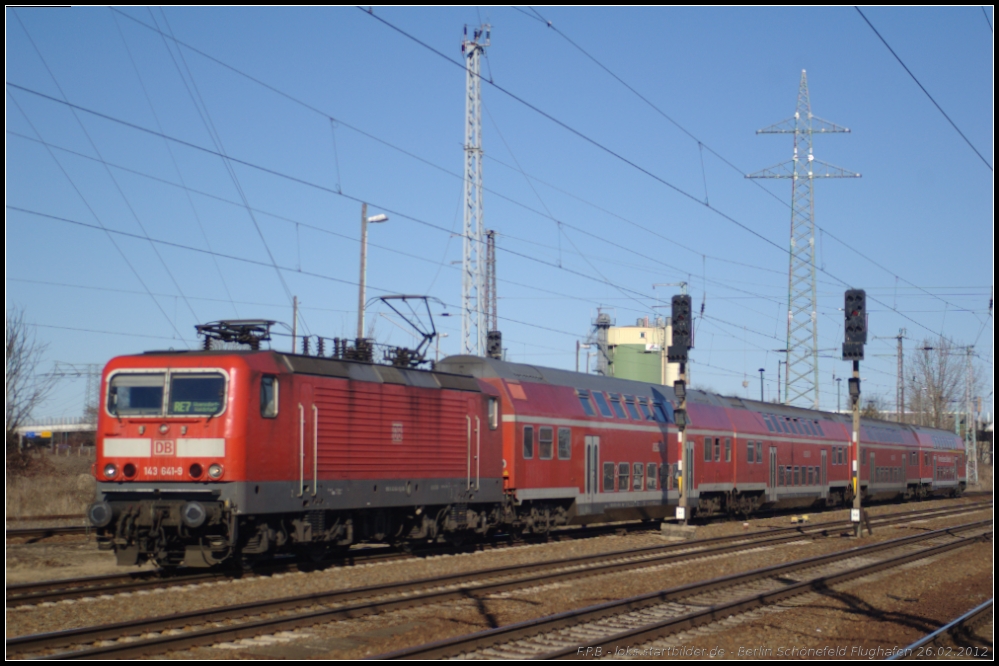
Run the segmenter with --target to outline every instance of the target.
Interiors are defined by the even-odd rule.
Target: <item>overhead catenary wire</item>
[[[972,143],[918,79],[895,51],[870,21],[859,7],[855,6],[855,8],[865,22],[889,51],[895,58],[912,79],[965,142],[975,153],[990,171],[994,171],[993,167]]]
[[[7,86],[84,112],[155,136],[165,136],[171,140],[205,153],[219,155],[216,151],[178,138],[169,136],[134,123],[54,97],[12,82],[7,82]],[[361,199],[319,184],[244,160],[228,156],[226,159],[296,183],[323,191],[360,203]],[[589,280],[600,282],[604,281],[581,272],[557,266],[536,258],[502,247],[501,251],[523,257],[542,264],[550,265]],[[891,306],[875,298],[871,299],[915,325],[939,336],[939,332],[897,310],[892,310]],[[442,229],[444,228],[416,217],[384,206],[379,206],[383,210],[432,228]],[[850,284],[827,271],[822,272],[846,286]],[[635,290],[623,288],[636,294],[652,299],[647,295]],[[781,248],[771,241],[766,240],[784,253],[790,252],[785,248]],[[719,213],[727,219],[731,219],[727,214]],[[735,221],[738,226],[745,226]]]
[[[490,80],[487,83],[519,102],[525,105],[580,137],[617,158],[647,174],[690,199],[758,237],[785,254],[790,251],[768,239],[717,208],[701,201],[695,196],[663,180],[613,152],[592,139],[573,129]],[[173,40],[178,44],[235,73],[242,76],[290,101],[325,117],[329,117],[329,114],[308,103],[289,94],[187,43],[181,41],[121,11],[123,16],[145,27]],[[450,58],[441,52],[376,15],[371,8],[357,7],[369,15],[464,71],[464,64]],[[852,286],[823,268],[819,271],[828,275],[842,285],[847,287]],[[919,322],[899,313],[914,324],[936,334],[938,332]],[[409,153],[413,157],[427,163],[432,164],[422,158]],[[895,275],[891,270],[873,262],[884,270]],[[789,206],[786,202],[770,193],[784,205]],[[874,261],[867,257],[863,257],[869,261]],[[442,169],[436,165],[431,166]],[[369,135],[376,140],[381,140]]]

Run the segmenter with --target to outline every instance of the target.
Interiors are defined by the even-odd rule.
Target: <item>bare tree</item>
[[[917,424],[949,429],[954,428],[954,412],[964,412],[968,385],[968,361],[965,348],[957,346],[945,338],[936,340],[924,339],[914,354],[910,355],[905,367],[905,384],[910,420]],[[972,396],[977,393],[979,386],[979,374],[972,366]]]
[[[48,346],[38,341],[32,328],[26,321],[23,308],[13,307],[6,310],[6,329],[5,352],[6,369],[5,380],[5,423],[8,472],[15,471],[18,466],[12,459],[20,456],[19,436],[15,430],[31,416],[33,410],[50,394],[55,382],[55,377],[38,373],[38,367]]]
[[[890,406],[887,399],[882,394],[873,394],[871,395],[862,395],[863,407],[861,411],[861,417],[866,418],[888,420],[890,414],[893,413],[893,406]]]

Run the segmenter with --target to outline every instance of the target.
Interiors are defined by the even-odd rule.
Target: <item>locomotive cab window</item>
[[[185,414],[204,416],[219,414],[223,410],[225,394],[225,377],[218,373],[171,373],[170,382],[170,392],[168,413],[172,415]]]
[[[275,376],[266,375],[261,378],[260,399],[260,412],[262,417],[267,418],[275,418],[278,413],[278,382]]]
[[[116,374],[110,379],[107,400],[107,410],[111,415],[120,416],[153,416],[162,414],[165,382],[165,373],[124,373]]]

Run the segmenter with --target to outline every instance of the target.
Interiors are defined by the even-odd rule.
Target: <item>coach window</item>
[[[639,491],[643,489],[644,481],[644,467],[643,463],[634,463],[633,467],[634,471],[634,490]]]
[[[817,432],[819,437],[824,437],[824,434],[822,430],[821,424],[817,421],[814,421],[814,426]]]
[[[580,403],[584,411],[587,416],[595,416],[595,412],[589,399],[589,391],[579,390],[577,393]]]
[[[796,486],[801,485],[800,466],[794,466],[793,471],[794,485]]]
[[[525,426],[523,433],[523,455],[525,459],[532,459],[534,456],[534,430],[533,426]]]
[[[618,488],[622,491],[627,491],[630,487],[630,463],[624,462],[619,464],[618,475]]]
[[[632,419],[636,420],[640,420],[640,417],[634,403],[634,397],[632,396],[625,395],[624,398],[626,408],[628,412]]]
[[[731,442],[731,438],[725,438],[725,462],[731,462],[731,455],[732,451],[731,448],[732,444]]]
[[[762,442],[758,440],[755,444],[756,454],[756,462],[761,464],[763,462],[762,455]]]
[[[710,462],[712,458],[711,457],[711,450],[712,446],[710,437],[705,437],[703,446],[704,460],[706,462]]]
[[[930,453],[928,452],[924,452],[924,466],[929,466],[930,464]]]
[[[656,420],[662,423],[670,423],[674,422],[672,405],[663,402],[657,399],[653,403],[653,408]]]
[[[645,398],[639,397],[638,400],[638,406],[645,420],[654,420],[652,415],[650,411]]]
[[[778,466],[778,486],[785,486],[785,473],[784,466]]]
[[[554,435],[553,428],[544,426],[539,428],[539,436],[538,449],[539,459],[546,460],[552,459],[553,455],[553,437]]]
[[[262,417],[267,418],[273,418],[277,416],[278,412],[278,384],[277,377],[266,375],[261,378],[260,397],[260,412]]]
[[[611,406],[614,412],[618,418],[625,419],[627,418],[625,414],[624,410],[620,402],[621,398],[620,394],[614,394],[610,394]]]
[[[603,462],[603,488],[604,492],[611,492],[615,490],[615,463],[611,462]]]
[[[490,397],[488,403],[488,413],[490,430],[495,430],[498,428],[499,416],[499,404],[498,399],[494,397]]]
[[[714,462],[720,462],[721,456],[721,442],[720,438],[714,438]]]
[[[594,391],[593,394],[594,399],[601,414],[605,417],[611,417],[612,415],[610,408],[603,393],[598,391]]]
[[[779,425],[784,433],[790,434],[794,434],[790,426],[787,417],[778,421]]]
[[[775,429],[770,419],[770,415],[764,414],[763,416],[763,420],[766,426],[770,432],[774,432]]]
[[[646,488],[649,490],[656,490],[656,463],[648,463],[647,467],[646,482]]]
[[[571,430],[568,428],[558,428],[558,458],[561,460],[567,460],[571,458]]]

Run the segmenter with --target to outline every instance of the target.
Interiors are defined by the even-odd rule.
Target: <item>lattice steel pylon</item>
[[[466,93],[464,193],[464,217],[462,281],[462,353],[480,356],[484,355],[487,323],[485,313],[487,304],[484,300],[487,290],[485,282],[485,263],[483,259],[483,206],[482,197],[483,189],[482,170],[480,61],[485,48],[490,44],[490,24],[484,24],[474,30],[470,40],[466,25],[462,42],[462,52],[466,59]]]
[[[792,190],[789,281],[785,395],[787,404],[800,404],[811,397],[811,407],[819,408],[818,352],[813,180],[819,178],[851,178],[859,175],[814,159],[812,146],[813,134],[850,133],[849,129],[813,116],[811,112],[806,72],[802,69],[795,115],[790,118],[760,130],[756,134],[794,134],[794,153],[792,159],[747,176],[747,178],[786,178],[792,180]]]

